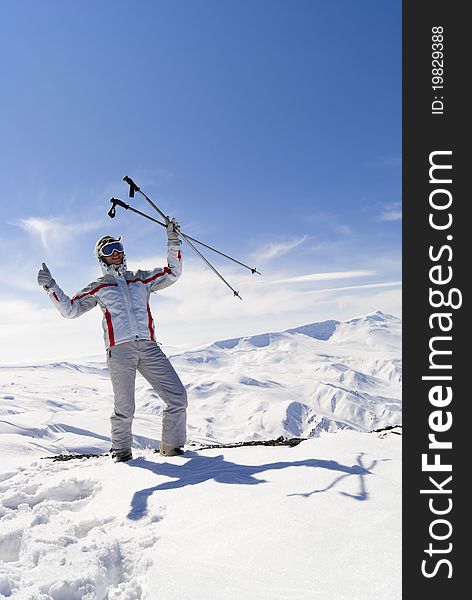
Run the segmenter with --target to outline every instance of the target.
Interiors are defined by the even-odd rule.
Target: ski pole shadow
[[[369,499],[369,495],[365,483],[365,476],[372,474],[372,469],[374,469],[378,462],[384,462],[391,459],[382,459],[381,461],[374,459],[369,466],[363,464],[365,453],[362,452],[357,455],[357,465],[353,465],[350,472],[344,474],[336,478],[331,484],[326,487],[321,489],[317,489],[307,493],[303,493],[289,494],[289,496],[299,496],[307,498],[314,494],[325,492],[335,487],[344,479],[351,476],[356,475],[359,477],[359,485],[360,489],[358,494],[352,494],[342,491],[339,492],[340,494],[354,499],[360,501],[364,501]]]
[[[283,469],[291,467],[305,467],[326,469],[343,473],[339,478],[324,490],[316,490],[308,494],[289,494],[306,496],[331,489],[337,482],[345,477],[355,475],[362,478],[371,472],[363,466],[358,456],[358,464],[350,466],[341,464],[335,461],[318,459],[308,459],[290,462],[277,462],[260,465],[244,465],[225,460],[224,455],[212,456],[204,456],[191,451],[186,451],[184,455],[178,458],[179,463],[149,461],[144,456],[127,463],[131,468],[144,468],[159,476],[164,476],[172,479],[152,487],[136,491],[133,496],[130,510],[127,516],[132,520],[138,520],[146,516],[148,500],[153,493],[159,491],[180,488],[191,485],[197,485],[210,480],[229,485],[258,485],[266,482],[266,480],[255,476],[266,471]],[[352,496],[358,499],[368,499],[368,494],[363,486],[363,498]],[[180,463],[181,458],[186,462]]]

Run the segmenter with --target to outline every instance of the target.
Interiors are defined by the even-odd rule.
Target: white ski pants
[[[186,441],[186,420],[187,398],[186,390],[176,372],[168,359],[155,341],[139,340],[121,343],[107,350],[107,363],[114,394],[114,410],[111,416],[111,436],[113,448],[132,448],[132,425],[135,409],[135,380],[137,371],[148,381],[166,405],[163,415],[161,443],[175,447],[183,446]]]

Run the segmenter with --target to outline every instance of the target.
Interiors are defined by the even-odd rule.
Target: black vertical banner
[[[404,365],[403,547],[403,598],[458,598],[469,595],[467,537],[470,530],[470,496],[467,490],[472,464],[469,441],[472,437],[469,425],[471,397],[466,382],[466,373],[472,374],[470,341],[472,326],[467,316],[470,306],[466,292],[467,257],[471,255],[472,235],[468,205],[472,203],[465,181],[472,176],[472,157],[467,145],[471,127],[466,104],[466,83],[470,76],[469,60],[470,22],[466,16],[467,3],[452,0],[448,2],[408,0],[403,3],[403,181],[404,231],[403,251],[404,285],[403,345]]]

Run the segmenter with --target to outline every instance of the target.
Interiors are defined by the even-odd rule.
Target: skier
[[[169,287],[180,277],[182,269],[180,226],[173,218],[167,225],[168,247],[166,267],[132,272],[127,270],[125,253],[120,237],[104,236],[97,241],[95,249],[103,274],[71,298],[66,295],[54,280],[47,266],[43,262],[37,278],[38,282],[47,292],[54,306],[65,318],[77,318],[98,304],[103,312],[102,324],[107,355],[107,364],[114,394],[114,410],[111,416],[111,453],[115,463],[132,459],[132,424],[135,408],[135,381],[136,371],[142,374],[166,404],[163,414],[162,435],[159,452],[165,456],[182,455],[186,437],[186,420],[187,398],[186,390],[170,362],[156,342],[154,324],[149,305],[149,293]]]

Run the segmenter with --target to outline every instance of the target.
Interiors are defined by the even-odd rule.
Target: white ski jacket
[[[103,276],[90,283],[70,299],[57,284],[53,283],[47,292],[53,304],[65,318],[76,318],[90,310],[98,304],[103,312],[102,324],[105,344],[107,350],[117,344],[138,339],[155,341],[155,327],[149,304],[149,298],[151,293],[168,287],[177,281],[182,271],[182,256],[179,244],[168,244],[167,266],[150,270],[139,270],[134,272],[106,265],[100,260]]]

